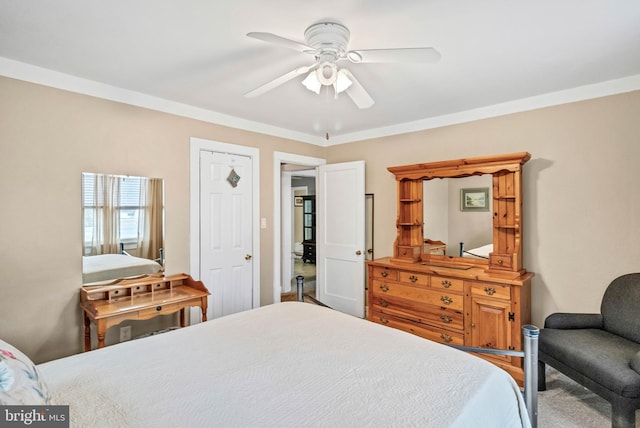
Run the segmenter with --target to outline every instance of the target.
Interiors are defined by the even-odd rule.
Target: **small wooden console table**
[[[206,321],[207,304],[210,293],[201,281],[195,281],[185,273],[166,277],[146,276],[139,278],[119,280],[109,284],[81,287],[80,294],[80,303],[84,316],[85,336],[84,351],[91,351],[91,321],[97,326],[98,348],[104,347],[106,330],[126,320],[146,320],[157,316],[170,314],[180,311],[180,326],[185,327],[185,307],[200,306],[202,313],[202,320]]]

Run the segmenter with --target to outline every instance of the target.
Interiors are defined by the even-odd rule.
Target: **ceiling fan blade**
[[[246,36],[253,38],[286,47],[303,52],[314,49],[302,43],[279,36],[271,33],[261,32],[250,32]]]
[[[427,47],[423,48],[401,48],[381,49],[359,50],[351,51],[347,53],[347,57],[353,62],[358,63],[391,63],[395,62],[414,63],[435,63],[440,60],[441,55],[436,49]],[[358,55],[360,58],[358,61]]]
[[[343,69],[345,73],[352,83],[345,91],[347,94],[360,109],[365,109],[371,107],[375,102],[359,82],[353,75],[349,70]]]
[[[312,64],[314,65],[300,67],[293,70],[245,94],[244,96],[248,98],[256,97],[265,93],[293,79],[310,71],[315,68],[318,64]]]

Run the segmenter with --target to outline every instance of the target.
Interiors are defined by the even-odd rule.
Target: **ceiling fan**
[[[350,38],[350,32],[344,25],[334,22],[320,22],[310,26],[304,31],[305,42],[303,43],[288,39],[271,33],[261,32],[250,32],[246,36],[314,55],[315,59],[313,64],[297,68],[245,94],[245,97],[257,97],[297,77],[309,73],[302,83],[308,89],[319,94],[322,86],[333,86],[335,96],[344,91],[360,109],[372,107],[374,101],[365,89],[348,69],[338,67],[338,63],[345,60],[355,63],[391,63],[395,62],[428,63],[436,63],[442,55],[432,47],[347,50],[347,46]]]

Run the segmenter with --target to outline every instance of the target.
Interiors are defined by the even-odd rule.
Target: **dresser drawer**
[[[419,285],[428,286],[429,284],[429,278],[430,278],[428,274],[424,274],[412,272],[404,271],[398,271],[398,281],[402,282],[415,285]]]
[[[449,310],[450,309],[441,309],[434,312],[425,313],[424,318],[425,322],[432,323],[448,329],[460,330],[462,332],[464,325],[464,317],[462,312]]]
[[[509,255],[499,255],[489,254],[489,263],[492,268],[496,269],[500,269],[511,270],[513,267],[513,258]]]
[[[381,267],[374,266],[372,269],[373,274],[371,279],[378,279],[397,280],[398,274],[397,270]]]
[[[432,288],[437,289],[455,291],[463,293],[464,289],[463,280],[461,279],[448,278],[446,277],[432,276],[430,284]]]
[[[139,311],[139,316],[141,319],[145,319],[148,317],[154,317],[158,315],[164,315],[173,313],[180,309],[182,305],[175,303],[170,304],[165,305],[159,304],[156,306],[150,308],[146,308]]]
[[[455,332],[427,325],[422,324],[375,311],[372,311],[369,319],[374,322],[414,334],[421,337],[437,342],[447,344],[464,345],[464,335],[460,332]]]
[[[474,283],[471,287],[471,292],[472,296],[479,296],[497,298],[501,299],[510,300],[510,286],[508,286],[490,283]]]
[[[390,296],[433,306],[449,308],[449,309],[463,311],[463,296],[455,292],[442,291],[413,286],[403,285],[399,284],[374,280],[372,292],[375,300],[376,297],[384,298],[384,296]]]
[[[420,323],[424,323],[441,326],[448,329],[463,330],[464,326],[464,316],[462,311],[429,305],[421,301],[408,300],[390,295],[376,294],[370,303],[370,307],[375,311],[411,320]]]

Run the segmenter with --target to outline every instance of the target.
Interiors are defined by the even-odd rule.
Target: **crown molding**
[[[324,147],[377,138],[426,130],[558,105],[618,94],[640,90],[640,75],[611,80],[503,103],[405,123],[334,136],[328,141],[319,136],[299,132],[212,111],[89,80],[5,58],[0,56],[0,75],[16,79],[64,90],[190,118],[214,124],[293,140]]]

